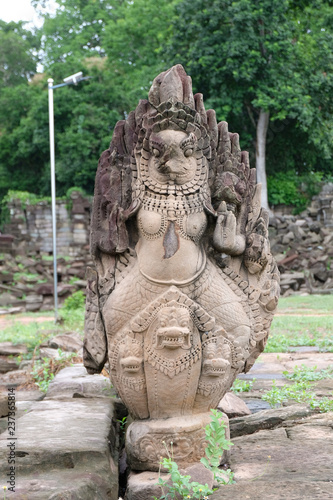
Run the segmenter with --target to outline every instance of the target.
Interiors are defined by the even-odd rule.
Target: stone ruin
[[[109,149],[102,154],[97,170],[91,228],[91,251],[97,268],[88,270],[84,363],[89,374],[99,373],[108,362],[111,380],[134,421],[127,429],[126,440],[127,459],[132,469],[158,471],[161,456],[165,455],[164,443],[173,443],[174,457],[181,467],[198,462],[204,453],[204,427],[210,420],[210,409],[216,407],[239,373],[248,371],[264,348],[279,295],[279,272],[270,251],[268,236],[268,215],[260,203],[260,185],[256,184],[255,169],[250,169],[247,152],[240,151],[238,134],[230,133],[226,122],[217,123],[214,110],[205,111],[202,94],[192,95],[191,79],[178,64],[155,78],[147,100],[142,100],[126,120],[117,123]]]

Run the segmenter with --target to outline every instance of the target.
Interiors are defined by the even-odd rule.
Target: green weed
[[[72,361],[77,357],[76,353],[67,353],[60,350],[62,349],[58,349],[59,358],[43,358],[40,362],[40,360],[34,362],[33,367],[31,374],[36,384],[41,391],[46,393],[49,387],[49,383],[53,380],[55,376],[59,371],[67,366],[72,365]]]
[[[183,475],[180,472],[177,464],[173,458],[172,442],[170,452],[165,444],[165,446],[168,457],[161,460],[160,466],[167,470],[171,477],[171,481],[167,481],[159,477],[158,483],[161,487],[163,493],[159,500],[180,498],[185,499],[195,499],[204,500],[215,491],[210,489],[207,484],[203,485],[196,482],[191,482],[191,477]],[[233,482],[233,474],[229,469],[226,471],[220,471],[219,466],[223,451],[231,448],[232,444],[225,436],[225,430],[226,426],[221,418],[223,414],[217,410],[211,410],[211,423],[205,427],[206,440],[208,444],[205,450],[206,457],[202,458],[201,461],[206,467],[214,473],[214,478],[222,484],[229,484]],[[156,496],[153,500],[158,500]]]
[[[317,409],[321,412],[333,411],[333,399],[325,397],[321,398],[317,398],[315,392],[313,392],[313,384],[308,380],[298,380],[291,385],[285,385],[279,388],[276,386],[276,382],[274,379],[272,388],[263,395],[261,400],[268,402],[272,408],[278,407],[289,401],[294,401],[298,403],[308,403],[312,409]]]
[[[308,367],[303,364],[299,367],[295,365],[294,371],[291,373],[284,371],[283,374],[287,379],[292,380],[299,382],[307,381],[312,382],[322,380],[322,379],[333,378],[333,368],[325,369],[321,370],[317,370],[317,367]]]
[[[230,390],[235,393],[248,392],[251,390],[254,383],[256,379],[254,379],[251,381],[250,381],[235,379],[235,380]]]
[[[232,445],[231,441],[227,440],[225,436],[226,428],[227,426],[221,418],[222,414],[217,410],[211,409],[211,423],[205,427],[206,440],[208,444],[205,450],[206,457],[201,458],[201,462],[210,470],[214,473],[214,479],[224,484],[230,483],[230,474],[229,476],[229,480],[225,481],[221,475],[221,471],[219,468],[221,458],[224,450],[229,450]]]
[[[333,316],[290,316],[286,315],[275,317],[272,323],[270,335],[265,348],[265,352],[289,352],[292,347],[303,346],[318,346],[321,351],[333,352]]]

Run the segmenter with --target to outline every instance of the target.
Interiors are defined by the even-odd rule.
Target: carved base
[[[199,462],[201,458],[205,456],[205,448],[207,444],[205,437],[205,426],[211,422],[209,411],[201,414],[161,419],[134,421],[128,428],[126,436],[126,450],[128,462],[132,470],[141,471],[158,471],[160,466],[161,457],[168,457],[166,448],[181,469],[195,463]],[[226,433],[227,440],[229,438],[229,423],[227,415],[223,414],[222,418],[227,426]],[[226,462],[229,453],[225,451],[221,459],[221,463]]]

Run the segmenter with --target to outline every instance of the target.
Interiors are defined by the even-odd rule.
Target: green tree
[[[52,77],[57,85],[65,77],[80,70],[94,78],[76,85],[54,90],[56,166],[57,194],[62,195],[73,185],[84,188],[88,193],[92,193],[98,158],[102,151],[108,147],[116,121],[122,118],[136,106],[139,99],[146,97],[151,82],[155,76],[170,64],[162,57],[165,41],[169,35],[175,1],[162,0],[158,3],[153,0],[115,0],[112,4],[105,0],[59,0],[57,9],[52,15],[44,14],[44,24],[41,30],[45,74],[36,76],[31,83],[21,87],[16,87],[12,93],[8,89],[0,98],[0,125],[2,132],[0,139],[0,189],[23,189],[42,194],[49,192],[49,146],[48,129],[47,78]],[[34,4],[38,10],[47,4],[47,0],[36,0]]]
[[[119,98],[124,104],[127,112],[137,105],[138,101],[146,97],[153,80],[158,74],[172,65],[171,58],[167,56],[165,49],[172,34],[172,23],[176,15],[175,8],[180,0],[126,0],[118,3],[113,16],[106,25],[104,37],[104,47],[107,58],[106,65],[112,76],[112,81],[118,91]]]
[[[170,49],[174,62],[182,62],[193,79],[195,87],[205,95],[209,104],[217,110],[218,117],[240,125],[239,130],[244,130],[245,142],[250,143],[251,137],[255,145],[257,180],[263,184],[262,205],[268,207],[266,176],[266,150],[267,134],[270,122],[281,121],[291,131],[291,123],[302,131],[313,148],[317,148],[323,157],[330,158],[332,154],[332,101],[328,101],[332,90],[333,80],[332,74],[333,64],[332,54],[333,40],[330,30],[332,23],[332,7],[328,1],[259,0],[255,2],[248,0],[214,0],[208,4],[203,0],[183,0],[178,7],[178,16],[173,31],[173,38]]]
[[[36,71],[36,66],[38,59],[38,50],[40,42],[38,35],[34,32],[24,29],[24,22],[17,23],[13,22],[7,23],[0,19],[0,89],[6,87],[12,87],[28,80]]]

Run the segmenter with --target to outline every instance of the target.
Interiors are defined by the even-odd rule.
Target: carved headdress
[[[252,199],[255,180],[255,169],[249,170],[248,153],[240,151],[238,134],[229,134],[226,122],[217,123],[214,110],[205,110],[202,93],[193,96],[191,79],[180,64],[154,78],[147,100],[141,100],[135,110],[129,114],[128,118],[117,123],[109,149],[101,155],[96,178],[92,224],[93,230],[91,241],[91,248],[93,256],[100,251],[109,254],[122,253],[128,248],[129,244],[126,222],[139,206],[140,190],[142,190],[142,179],[146,181],[145,162],[151,153],[149,143],[150,135],[166,129],[178,130],[193,134],[196,139],[196,147],[202,158],[193,183],[197,187],[205,183],[212,189],[209,201],[205,196],[204,204],[209,212],[213,213],[223,199],[230,210],[237,211],[243,205],[242,221],[245,226],[250,203],[242,203],[245,196]],[[137,169],[141,162],[141,178]]]

